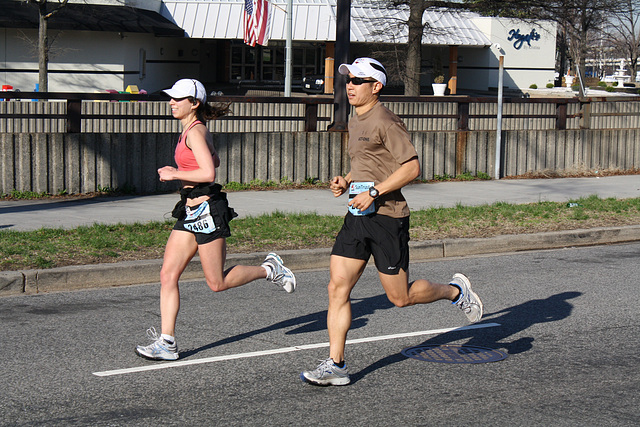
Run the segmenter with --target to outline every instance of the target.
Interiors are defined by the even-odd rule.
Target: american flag
[[[269,4],[267,0],[245,0],[244,15],[244,42],[251,46],[255,46],[256,44],[267,45],[269,37]]]

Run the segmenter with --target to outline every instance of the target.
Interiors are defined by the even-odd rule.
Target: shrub
[[[554,86],[554,84],[552,83],[547,83],[546,86],[546,88],[553,88]]]
[[[615,90],[616,89],[612,86],[607,86],[605,90],[608,92],[614,92]]]
[[[601,81],[596,84],[600,87],[606,88],[607,87],[607,83],[602,81]]]
[[[613,81],[612,86],[617,87],[618,86],[618,82],[616,82],[618,81],[614,82]]]
[[[444,175],[435,174],[434,176],[434,180],[439,181],[449,181],[451,178],[451,176],[445,173]]]
[[[476,178],[470,173],[472,172],[467,171],[462,174],[458,174],[456,177],[456,179],[466,181],[474,180]]]
[[[528,87],[531,89],[536,89],[539,87],[535,84],[536,83],[532,84]]]

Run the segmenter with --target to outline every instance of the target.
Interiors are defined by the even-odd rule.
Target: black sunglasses
[[[347,77],[346,81],[347,85],[348,83],[352,83],[354,85],[361,85],[364,83],[375,83],[378,81],[376,80],[366,80],[362,78],[358,77]]]

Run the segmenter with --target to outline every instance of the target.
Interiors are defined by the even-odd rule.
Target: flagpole
[[[286,40],[285,63],[285,97],[291,97],[292,77],[292,32],[293,10],[293,0],[287,0],[286,28]]]

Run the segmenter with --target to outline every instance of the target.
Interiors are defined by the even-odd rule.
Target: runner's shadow
[[[569,317],[574,306],[567,301],[582,295],[582,292],[563,292],[544,299],[533,300],[493,313],[485,314],[481,323],[499,323],[499,327],[458,330],[436,335],[419,345],[441,345],[455,343],[466,340],[465,345],[485,347],[493,349],[504,349],[509,354],[518,354],[528,351],[533,348],[534,337],[530,336],[522,337],[509,341],[509,338],[528,329],[531,325],[559,321]],[[377,370],[406,359],[400,352],[381,359],[360,371],[351,375],[352,383]]]
[[[76,199],[68,199],[56,201],[51,201],[50,199],[46,199],[40,202],[18,203],[11,205],[7,205],[0,207],[0,214],[17,214],[29,212],[34,212],[65,208],[73,209],[82,206],[93,205],[105,202],[109,202],[129,199],[133,196],[129,196],[125,197],[114,197],[110,198],[104,197],[80,198]]]
[[[272,325],[226,338],[195,349],[186,350],[180,352],[180,358],[183,359],[194,355],[202,351],[239,341],[272,331],[283,329],[296,328],[285,332],[285,335],[294,335],[322,331],[326,331],[327,327],[326,322],[327,310],[317,312],[276,323]],[[352,324],[351,329],[357,329],[366,325],[368,321],[367,315],[371,315],[378,310],[385,310],[394,307],[389,301],[385,293],[374,297],[352,300]]]

